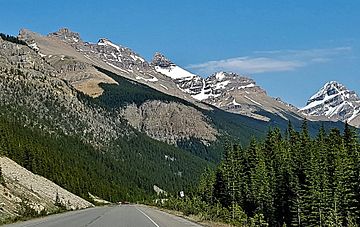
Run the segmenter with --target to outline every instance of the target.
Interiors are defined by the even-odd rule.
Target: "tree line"
[[[164,205],[169,208],[183,211],[188,214],[195,214],[201,216],[205,219],[225,221],[240,226],[358,226],[360,222],[359,214],[360,210],[360,159],[359,144],[356,131],[347,124],[342,134],[339,129],[334,128],[327,132],[321,127],[316,137],[311,138],[309,134],[306,121],[304,121],[301,131],[295,131],[289,122],[288,128],[284,134],[278,129],[269,130],[263,142],[252,141],[248,147],[244,148],[237,144],[229,144],[226,148],[226,153],[222,161],[215,170],[207,169],[202,176],[195,192],[185,199],[170,198]]]
[[[27,45],[27,43],[25,41],[21,40],[18,38],[14,36],[9,35],[2,33],[0,33],[0,38],[7,41],[17,44],[23,45]]]

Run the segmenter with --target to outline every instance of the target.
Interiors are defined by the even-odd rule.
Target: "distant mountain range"
[[[312,120],[321,120],[328,119],[334,121],[338,121],[347,122],[352,125],[358,127],[360,126],[360,99],[355,92],[347,89],[341,84],[335,81],[328,82],[314,95],[308,100],[307,105],[303,108],[299,109],[293,105],[284,102],[279,98],[274,98],[267,96],[266,91],[256,85],[255,81],[247,77],[233,73],[223,72],[217,72],[206,78],[195,75],[176,65],[160,53],[156,53],[151,63],[157,71],[171,78],[183,92],[189,94],[195,99],[215,106],[228,111],[242,114],[256,118],[266,120],[266,118],[257,113],[263,110],[275,113],[280,116],[286,118],[282,113],[290,113],[294,116],[308,118]]]
[[[27,30],[20,31],[19,37],[26,42],[36,51],[54,65],[57,69],[66,74],[64,78],[71,83],[77,89],[91,96],[96,97],[102,93],[99,83],[116,83],[113,79],[92,71],[92,64],[120,74],[125,77],[146,85],[165,93],[179,97],[204,108],[201,103],[205,103],[233,113],[237,113],[266,121],[271,120],[263,112],[269,112],[277,115],[287,120],[289,115],[298,119],[307,118],[315,121],[319,120],[346,121],[355,126],[359,126],[357,119],[358,111],[347,119],[341,112],[338,116],[334,114],[330,115],[319,112],[315,113],[305,111],[306,107],[301,110],[290,104],[284,102],[279,98],[273,98],[268,96],[265,90],[256,85],[256,82],[248,77],[229,72],[215,72],[207,78],[203,78],[188,71],[175,64],[160,53],[155,54],[153,60],[149,63],[141,56],[130,49],[113,43],[108,39],[102,38],[96,43],[83,42],[79,34],[64,28],[45,37]]]

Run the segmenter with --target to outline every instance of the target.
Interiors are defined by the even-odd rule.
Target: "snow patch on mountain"
[[[192,97],[200,101],[205,100],[212,96],[214,97],[218,97],[220,95],[213,95],[210,89],[206,87],[206,83],[204,78],[202,81],[202,86],[203,84],[202,88],[198,94],[194,95],[192,95]]]
[[[245,96],[245,98],[257,105],[261,106],[261,104],[260,103],[255,101],[255,100],[252,99],[247,96]]]
[[[178,66],[171,66],[164,68],[163,68],[159,66],[155,66],[155,70],[158,72],[163,74],[173,79],[181,79],[186,78],[191,79],[195,77],[197,76],[185,70]]]
[[[242,86],[240,86],[238,87],[239,91],[240,89],[244,89],[249,88],[257,86],[256,85],[252,83],[250,83],[250,84]]]
[[[149,79],[143,78],[145,77],[137,76],[136,79],[138,80],[142,80],[150,82],[156,82],[159,80],[155,77],[153,77]]]
[[[240,106],[242,104],[237,103],[235,99],[235,97],[232,102],[232,105],[236,106]]]

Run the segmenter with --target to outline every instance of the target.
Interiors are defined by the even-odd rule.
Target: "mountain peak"
[[[53,37],[59,38],[60,40],[73,42],[77,43],[77,42],[81,41],[81,39],[79,33],[75,32],[72,32],[70,29],[66,28],[60,28],[58,31],[48,34],[48,36]]]
[[[36,33],[26,28],[21,28],[19,32],[19,36],[30,34],[34,34]]]
[[[342,84],[336,81],[331,81],[326,83],[323,87],[308,100],[307,105],[303,108],[301,110],[304,114],[312,116],[324,116],[328,117],[333,120],[350,121],[354,119],[359,115],[360,111],[360,99],[354,91],[349,90]]]
[[[97,44],[100,45],[116,45],[114,43],[109,40],[111,39],[105,38],[100,38]]]
[[[340,83],[336,81],[332,81],[328,82],[316,93],[308,100],[307,105],[315,101],[323,100],[326,97],[332,96],[338,94],[343,91],[348,91],[348,90],[345,86]]]
[[[153,59],[151,63],[154,66],[158,66],[162,68],[167,68],[171,66],[175,66],[176,65],[172,62],[162,54],[160,52],[156,52],[154,55]]]

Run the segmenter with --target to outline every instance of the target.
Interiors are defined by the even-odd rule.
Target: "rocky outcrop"
[[[80,34],[75,32],[70,31],[68,28],[60,28],[58,31],[51,33],[47,36],[51,37],[55,37],[63,41],[70,42],[70,43],[74,43],[83,42],[80,37]],[[20,34],[21,36],[21,31]]]
[[[168,68],[172,66],[175,66],[175,64],[168,59],[162,54],[158,52],[156,52],[152,60],[151,65],[155,67],[157,66],[163,68]]]
[[[94,205],[62,188],[51,181],[38,175],[32,173],[8,158],[0,156],[0,165],[2,169],[2,176],[4,177],[5,183],[0,186],[0,221],[3,219],[15,217],[20,215],[25,206],[32,208],[39,213],[42,211],[46,213],[57,211],[58,207],[54,203],[59,202],[69,210],[81,209],[94,206]]]
[[[153,101],[148,101],[137,107],[135,104],[129,105],[121,111],[121,115],[135,128],[145,133],[152,138],[172,144],[176,144],[177,141],[193,138],[199,139],[205,143],[215,141],[218,133],[212,126],[209,121],[201,112],[192,107],[186,106],[185,105],[173,102],[167,103],[155,100]]]
[[[343,85],[335,81],[332,81],[327,83],[315,94],[308,100],[307,105],[303,108],[301,110],[303,113],[309,116],[325,116],[335,121],[346,121],[355,126],[358,127],[360,126],[359,118],[360,114],[360,99],[357,94],[353,91],[349,90]]]

